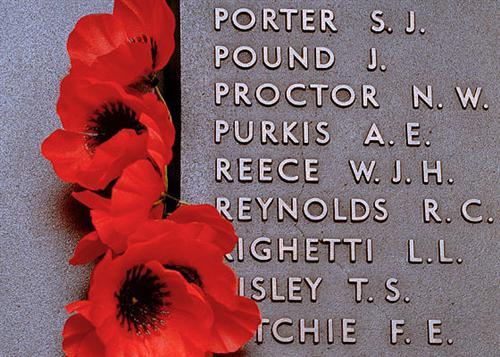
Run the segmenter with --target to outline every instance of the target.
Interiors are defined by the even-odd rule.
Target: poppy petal
[[[126,248],[128,236],[138,229],[141,224],[148,219],[155,202],[159,200],[164,189],[164,184],[160,174],[156,171],[148,160],[139,160],[127,167],[117,181],[112,190],[112,196],[111,200],[107,200],[107,206],[102,209],[95,209],[91,211],[92,221],[103,243],[107,245],[116,253],[122,253]],[[87,196],[83,198],[89,200]]]
[[[139,120],[148,128],[148,140],[147,147],[148,153],[153,160],[158,166],[165,176],[165,167],[169,164],[172,158],[172,149],[175,139],[175,130],[169,112],[168,116],[162,115],[164,113],[158,113],[152,117],[144,113]]]
[[[73,199],[74,198],[82,204],[91,209],[108,210],[110,207],[110,200],[105,198],[94,192],[86,190],[78,192],[72,192]]]
[[[237,237],[231,223],[223,218],[213,206],[205,204],[201,205],[186,205],[180,207],[169,216],[169,220],[179,223],[190,223],[195,222],[204,223],[208,225],[218,233],[214,236],[210,236],[210,241],[222,249],[225,253],[229,253],[233,250],[235,245],[237,242]]]
[[[261,321],[261,317],[259,309],[256,303],[248,298],[238,297],[238,306],[234,309],[229,309],[225,306],[209,298],[214,311],[215,320],[210,339],[212,343],[210,350],[217,353],[226,353],[235,352],[251,339]]]
[[[69,318],[65,324],[63,332],[63,350],[67,357],[77,357],[100,356],[105,356],[105,348],[96,333],[95,328],[90,322],[81,315],[75,314]]]
[[[68,52],[73,66],[78,64],[91,65],[98,57],[110,52],[129,39],[119,19],[110,14],[93,14],[82,17],[77,23],[74,29],[69,36],[67,46]]]
[[[150,53],[151,50],[145,45],[141,46],[127,41],[108,53],[99,57],[89,66],[75,66],[72,70],[77,76],[92,77],[104,81],[112,81],[124,87],[127,87],[137,82],[148,80],[148,76],[153,72],[153,65]]]
[[[87,264],[93,261],[102,255],[107,251],[107,246],[102,243],[97,234],[98,233],[94,231],[83,237],[78,243],[73,256],[70,260],[70,264],[74,265],[78,265]]]
[[[145,135],[137,135],[134,130],[128,129],[124,129],[107,141],[96,148],[92,161],[85,170],[80,171],[77,183],[85,187],[96,190],[105,188],[111,181],[121,175],[123,169],[131,163],[140,159],[146,156],[146,141],[147,139]]]
[[[173,52],[175,44],[174,36],[175,26],[175,16],[164,0],[116,0],[113,13],[117,16],[124,25],[128,34],[138,36],[146,35],[154,40],[157,45],[156,69],[162,69],[168,62]]]
[[[43,142],[41,150],[44,157],[51,162],[56,173],[63,181],[72,183],[78,181],[77,173],[80,167],[87,164],[91,159],[85,147],[85,135],[78,133],[69,132],[59,129],[54,132]]]
[[[152,259],[173,267],[183,267],[195,270],[201,281],[203,291],[221,303],[232,306],[236,303],[237,283],[237,278],[232,269],[223,262],[224,255],[220,248],[202,239],[206,235],[213,235],[215,231],[205,224],[176,224],[172,222],[159,221],[146,223],[136,232],[132,236],[129,241],[129,247],[136,244],[142,248],[133,254],[143,254],[142,259]],[[192,249],[195,244],[197,249]]]
[[[65,308],[68,313],[72,313],[76,312],[80,313],[85,316],[86,316],[86,312],[90,307],[90,302],[87,300],[79,300],[81,301],[76,301],[69,304],[65,307]]]
[[[170,304],[170,314],[166,320],[167,332],[169,327],[173,327],[180,332],[185,339],[199,348],[206,348],[209,343],[208,335],[214,319],[210,305],[207,302],[203,294],[199,291],[197,287],[188,284],[180,273],[166,269],[158,262],[153,262],[147,265],[159,274],[161,279],[166,282],[172,293],[169,299]]]
[[[110,248],[114,253],[122,253],[126,248],[126,237],[118,233],[115,229],[114,221],[112,216],[108,212],[104,211],[97,210],[93,210],[91,213],[92,222],[96,229],[98,233],[103,244]]]
[[[129,231],[131,225],[135,230],[139,222],[147,219],[155,201],[159,199],[165,187],[162,178],[149,161],[145,160],[139,160],[126,168],[114,187],[111,201],[112,203],[112,208],[118,228],[123,227],[125,232]]]
[[[190,356],[188,353],[188,348],[185,341],[179,333],[174,329],[165,329],[162,334],[152,334],[141,339],[131,338],[125,338],[122,336],[117,337],[113,343],[108,343],[106,351],[108,356],[133,357],[142,356],[169,357],[174,356],[185,357]]]
[[[197,233],[198,225],[184,225],[182,229],[178,229],[178,233],[181,239],[167,241],[167,238],[162,243],[164,247],[169,247],[168,251],[164,252],[163,260],[170,265],[183,266],[195,269],[201,280],[204,293],[212,297],[219,302],[232,307],[236,302],[237,282],[237,278],[232,269],[223,262],[223,256],[217,247],[204,241],[198,241],[196,244],[197,249],[193,249],[193,242],[190,238]],[[211,229],[207,226],[202,226],[206,231]]]

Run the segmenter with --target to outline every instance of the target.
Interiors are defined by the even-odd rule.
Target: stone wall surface
[[[27,356],[61,356],[61,331],[67,315],[63,307],[68,303],[81,298],[88,285],[89,268],[70,267],[68,262],[77,241],[90,228],[81,223],[85,213],[69,196],[72,187],[59,181],[48,162],[40,155],[40,145],[43,139],[60,125],[55,110],[60,81],[67,72],[69,64],[66,51],[66,40],[75,23],[80,17],[90,13],[111,12],[112,0],[83,1],[79,0],[52,1],[48,0],[2,0],[0,4],[0,109],[2,116],[0,123],[1,154],[0,179],[1,188],[0,227],[0,322],[1,326],[0,355],[8,357]]]
[[[242,204],[250,208],[248,221],[235,219],[237,232],[244,242],[244,262],[234,262],[233,266],[245,279],[245,291],[248,296],[259,293],[249,285],[252,279],[262,276],[267,295],[261,306],[264,317],[274,322],[281,318],[291,318],[293,325],[287,320],[279,328],[280,336],[295,337],[292,343],[279,342],[271,336],[271,325],[265,326],[263,344],[251,343],[246,350],[249,356],[492,356],[498,352],[498,289],[493,282],[498,281],[498,169],[499,165],[498,74],[498,3],[491,1],[322,1],[218,1],[203,0],[181,2],[182,132],[182,198],[187,201],[215,203],[217,197],[227,198],[231,204],[230,214],[237,217],[239,198],[250,198]],[[320,245],[320,263],[304,263],[305,249],[299,248],[298,263],[291,263],[288,254],[282,263],[276,257],[279,238],[284,238],[287,245],[296,237],[301,247],[306,238],[360,238],[373,240],[374,260],[370,265],[363,258],[364,246],[358,246],[358,262],[350,263],[345,245],[339,245],[335,262],[328,262],[324,246]],[[334,50],[337,59],[333,68],[323,71],[287,68],[286,62],[277,70],[266,69],[261,61],[263,46],[272,48],[280,45],[285,53],[290,45],[295,48],[324,46]],[[279,139],[282,122],[294,122],[300,123],[324,121],[329,122],[332,139],[328,145],[261,144],[259,126],[262,121],[275,122]],[[295,15],[291,32],[283,31],[284,15],[277,16],[280,32],[262,30],[262,12],[264,8],[277,9],[334,9],[338,33],[304,32],[300,29],[300,15]],[[284,182],[279,179],[273,166],[273,183],[257,182],[257,160],[261,158],[273,158],[276,164],[286,158],[320,159],[320,183]],[[309,222],[300,211],[298,222],[287,216],[282,223],[276,220],[276,200],[272,203],[268,220],[263,222],[257,198],[284,198],[289,205],[293,197],[303,204],[309,198],[321,197],[329,207],[329,215],[319,223]],[[337,85],[351,85],[359,98],[350,108],[340,108],[332,103],[327,91],[322,108],[315,105],[315,93],[309,89],[294,92],[296,99],[308,99],[307,107],[294,107],[284,99],[286,88],[293,83]],[[349,198],[361,198],[371,202],[379,198],[386,199],[390,219],[380,224],[371,219],[362,223],[334,223],[332,209],[333,198],[339,198],[341,212],[349,212]],[[281,295],[288,277],[323,277],[318,302],[301,302],[271,302],[270,279],[277,278]],[[349,168],[349,160],[377,161],[376,177],[381,183],[355,183]],[[477,110],[460,108],[455,86],[482,87],[483,93]],[[482,200],[483,224],[472,224],[464,221],[460,214],[460,205],[472,196]],[[422,183],[421,166],[423,160],[442,160],[444,180],[442,185]],[[264,83],[272,83],[281,90],[281,100],[270,108],[259,104],[255,97],[255,88]],[[251,46],[260,58],[251,69],[237,68],[231,59],[232,53],[239,46]],[[233,11],[248,7],[256,16],[256,27],[247,31],[239,31],[230,23]],[[321,340],[316,346],[308,334],[306,343],[299,343],[298,325],[301,318],[311,325],[314,318],[320,322]],[[423,105],[417,110],[412,107],[412,84],[424,89],[432,84],[434,102],[432,110]],[[422,203],[427,197],[439,201],[443,223],[422,223]],[[260,262],[250,257],[249,246],[258,237],[269,237],[273,243],[259,245],[258,251],[270,247],[275,257],[269,262]],[[363,83],[376,86],[380,109],[362,108],[359,96]],[[410,302],[387,303],[384,286],[389,277],[397,278],[403,297],[409,296]],[[340,326],[342,317],[356,319],[356,344],[342,344]],[[429,319],[442,319],[443,345],[436,346],[428,344],[427,323]],[[422,143],[418,148],[405,145],[405,125],[409,122],[419,122]],[[216,158],[229,159],[234,182],[215,182]],[[376,123],[386,139],[385,146],[363,146],[363,140],[372,123]],[[248,144],[239,144],[233,138],[236,120],[240,122],[244,138],[248,122],[253,120],[256,138]],[[405,335],[394,347],[389,343],[391,319],[405,319]],[[407,241],[413,239],[422,257],[433,259],[433,263],[411,264],[407,263]],[[370,14],[375,10],[382,10],[385,21],[392,29],[380,34],[372,32]],[[363,303],[354,303],[354,289],[347,278],[366,277],[370,282],[364,290]],[[252,183],[237,180],[239,158],[252,158]],[[234,104],[235,82],[248,85],[252,106]],[[412,179],[411,184],[391,184],[392,170],[396,159],[401,160],[406,176]],[[367,71],[369,49],[377,48],[380,62],[387,66],[386,71]],[[439,239],[445,239],[448,254],[454,258],[454,264],[439,264],[436,257]],[[215,120],[227,121],[230,129],[219,145],[214,142]],[[218,70],[214,65],[214,50],[217,45],[228,47],[229,55]],[[214,28],[214,11],[216,7],[226,8],[229,16],[218,32]],[[214,92],[217,82],[228,83],[229,94],[216,106]],[[409,11],[415,11],[418,31],[411,35],[405,33]],[[329,344],[325,338],[329,318],[333,319],[335,343]],[[492,225],[485,222],[488,216],[497,219]],[[247,53],[240,56],[243,62],[250,60]],[[366,302],[367,297],[374,297],[374,303]]]

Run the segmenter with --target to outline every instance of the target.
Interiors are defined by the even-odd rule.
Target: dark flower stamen
[[[173,270],[178,272],[184,277],[187,282],[192,283],[200,287],[202,287],[202,283],[201,278],[196,270],[190,267],[183,266],[179,265],[169,264],[165,264],[164,266],[166,269]]]
[[[138,119],[136,112],[119,101],[114,103],[108,103],[94,113],[94,117],[90,119],[89,124],[87,128],[88,132],[87,143],[89,148],[92,149],[110,139],[123,129],[133,129],[137,134],[141,134],[145,129]]]
[[[145,93],[156,87],[160,83],[156,72],[152,70],[156,68],[158,61],[158,46],[157,41],[153,38],[145,35],[141,35],[136,37],[129,39],[129,42],[135,44],[141,44],[150,46],[151,53],[152,65],[151,73],[147,73],[141,78],[137,81],[128,85],[129,89],[134,90],[141,93]]]
[[[147,334],[151,334],[151,329],[156,330],[166,322],[161,318],[168,313],[165,308],[171,305],[165,299],[170,296],[166,284],[161,282],[158,276],[154,275],[152,271],[141,264],[133,267],[126,272],[126,277],[122,284],[119,292],[115,293],[117,301],[117,318],[122,326],[126,326],[129,332],[134,332],[138,335]]]
[[[156,68],[158,57],[158,45],[156,41],[152,38],[150,38],[151,51],[152,61],[152,67],[155,68]]]
[[[155,68],[157,64],[158,58],[158,45],[156,40],[143,34],[134,38],[129,39],[130,43],[134,43],[143,44],[149,45],[151,49],[152,67],[153,68]]]

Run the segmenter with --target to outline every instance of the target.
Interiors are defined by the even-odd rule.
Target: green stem
[[[168,110],[168,106],[161,92],[158,87],[157,85],[155,88],[154,86],[154,90],[159,99],[162,101],[167,108]]]

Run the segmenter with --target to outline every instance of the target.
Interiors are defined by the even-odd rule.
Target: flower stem
[[[182,200],[171,195],[167,193],[164,193],[163,196],[169,198],[182,205],[192,205],[189,202],[185,201]]]
[[[167,198],[171,199],[176,202],[180,205],[190,205],[188,202],[184,201],[172,196],[165,192],[165,193],[162,194],[162,198],[158,201],[157,202],[163,203],[163,208],[162,219],[164,219],[168,217],[170,213],[169,210],[169,208],[166,201],[165,202],[165,198]]]
[[[164,207],[163,208],[163,212],[162,217],[165,218],[169,215],[167,205],[164,201],[164,198],[169,198],[181,205],[190,205],[190,203],[181,200],[168,194],[168,167],[166,164],[165,169],[164,183],[166,191],[162,194],[162,198],[153,204],[156,205],[163,203]],[[154,91],[158,98],[162,101],[166,108],[168,112],[171,123],[173,120],[169,110],[168,111],[168,106],[158,86],[154,86]]]
[[[157,86],[153,88],[155,89],[154,90],[159,99],[163,102],[166,107],[168,108],[168,106],[158,86]]]

